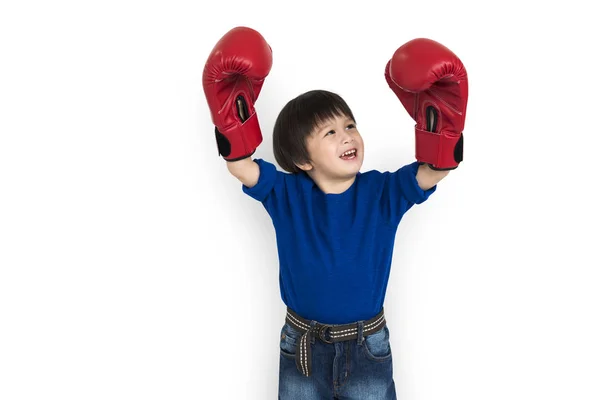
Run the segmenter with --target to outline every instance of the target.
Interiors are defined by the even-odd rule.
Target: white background
[[[598,254],[598,105],[597,20],[584,2],[433,2],[268,2],[124,1],[2,2],[0,18],[0,399],[275,399],[277,394],[279,335],[286,311],[279,292],[277,251],[273,226],[262,205],[244,194],[219,157],[201,79],[205,60],[217,40],[233,26],[244,25],[261,31],[273,49],[274,64],[256,106],[265,139],[255,155],[274,163],[271,128],[285,102],[305,91],[320,88],[342,94],[355,113],[367,148],[363,169],[393,170],[413,160],[414,125],[384,80],[383,68],[397,47],[414,37],[429,37],[450,47],[468,68],[470,93],[465,130],[464,162],[441,183],[433,197],[407,214],[399,228],[385,305],[394,358],[394,374],[398,397],[405,400],[600,399],[600,264]]]

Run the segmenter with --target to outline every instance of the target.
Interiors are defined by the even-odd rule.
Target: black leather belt
[[[329,344],[344,341],[358,339],[358,322],[346,324],[324,324],[316,322],[311,329],[311,320],[304,319],[288,307],[287,308],[286,322],[304,334],[297,340],[295,359],[298,370],[305,376],[310,376],[312,372],[311,364],[312,354],[311,344],[313,337],[317,337],[322,341]],[[363,322],[363,337],[377,332],[383,328],[386,324],[384,313],[383,307],[375,317]]]

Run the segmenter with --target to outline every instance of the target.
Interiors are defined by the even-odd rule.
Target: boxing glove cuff
[[[415,149],[416,159],[420,162],[428,163],[434,170],[449,170],[457,168],[463,157],[463,137],[462,133],[458,136],[443,130],[439,133],[433,132],[418,128],[415,124]]]
[[[220,131],[215,127],[215,132],[218,150],[220,155],[227,161],[236,161],[251,156],[262,141],[262,136],[257,115],[255,111],[247,120],[242,123],[237,123],[232,125],[226,130]]]

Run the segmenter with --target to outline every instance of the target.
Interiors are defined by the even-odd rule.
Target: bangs
[[[297,104],[296,122],[300,128],[306,135],[310,135],[317,128],[337,117],[347,117],[351,119],[355,122],[352,112],[346,102],[336,95],[332,93],[321,91],[311,91],[302,95],[304,101],[299,101]]]

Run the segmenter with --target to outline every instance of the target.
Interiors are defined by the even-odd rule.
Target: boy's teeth
[[[344,156],[345,156],[355,153],[356,150],[351,150],[346,152],[345,152],[341,155]]]

